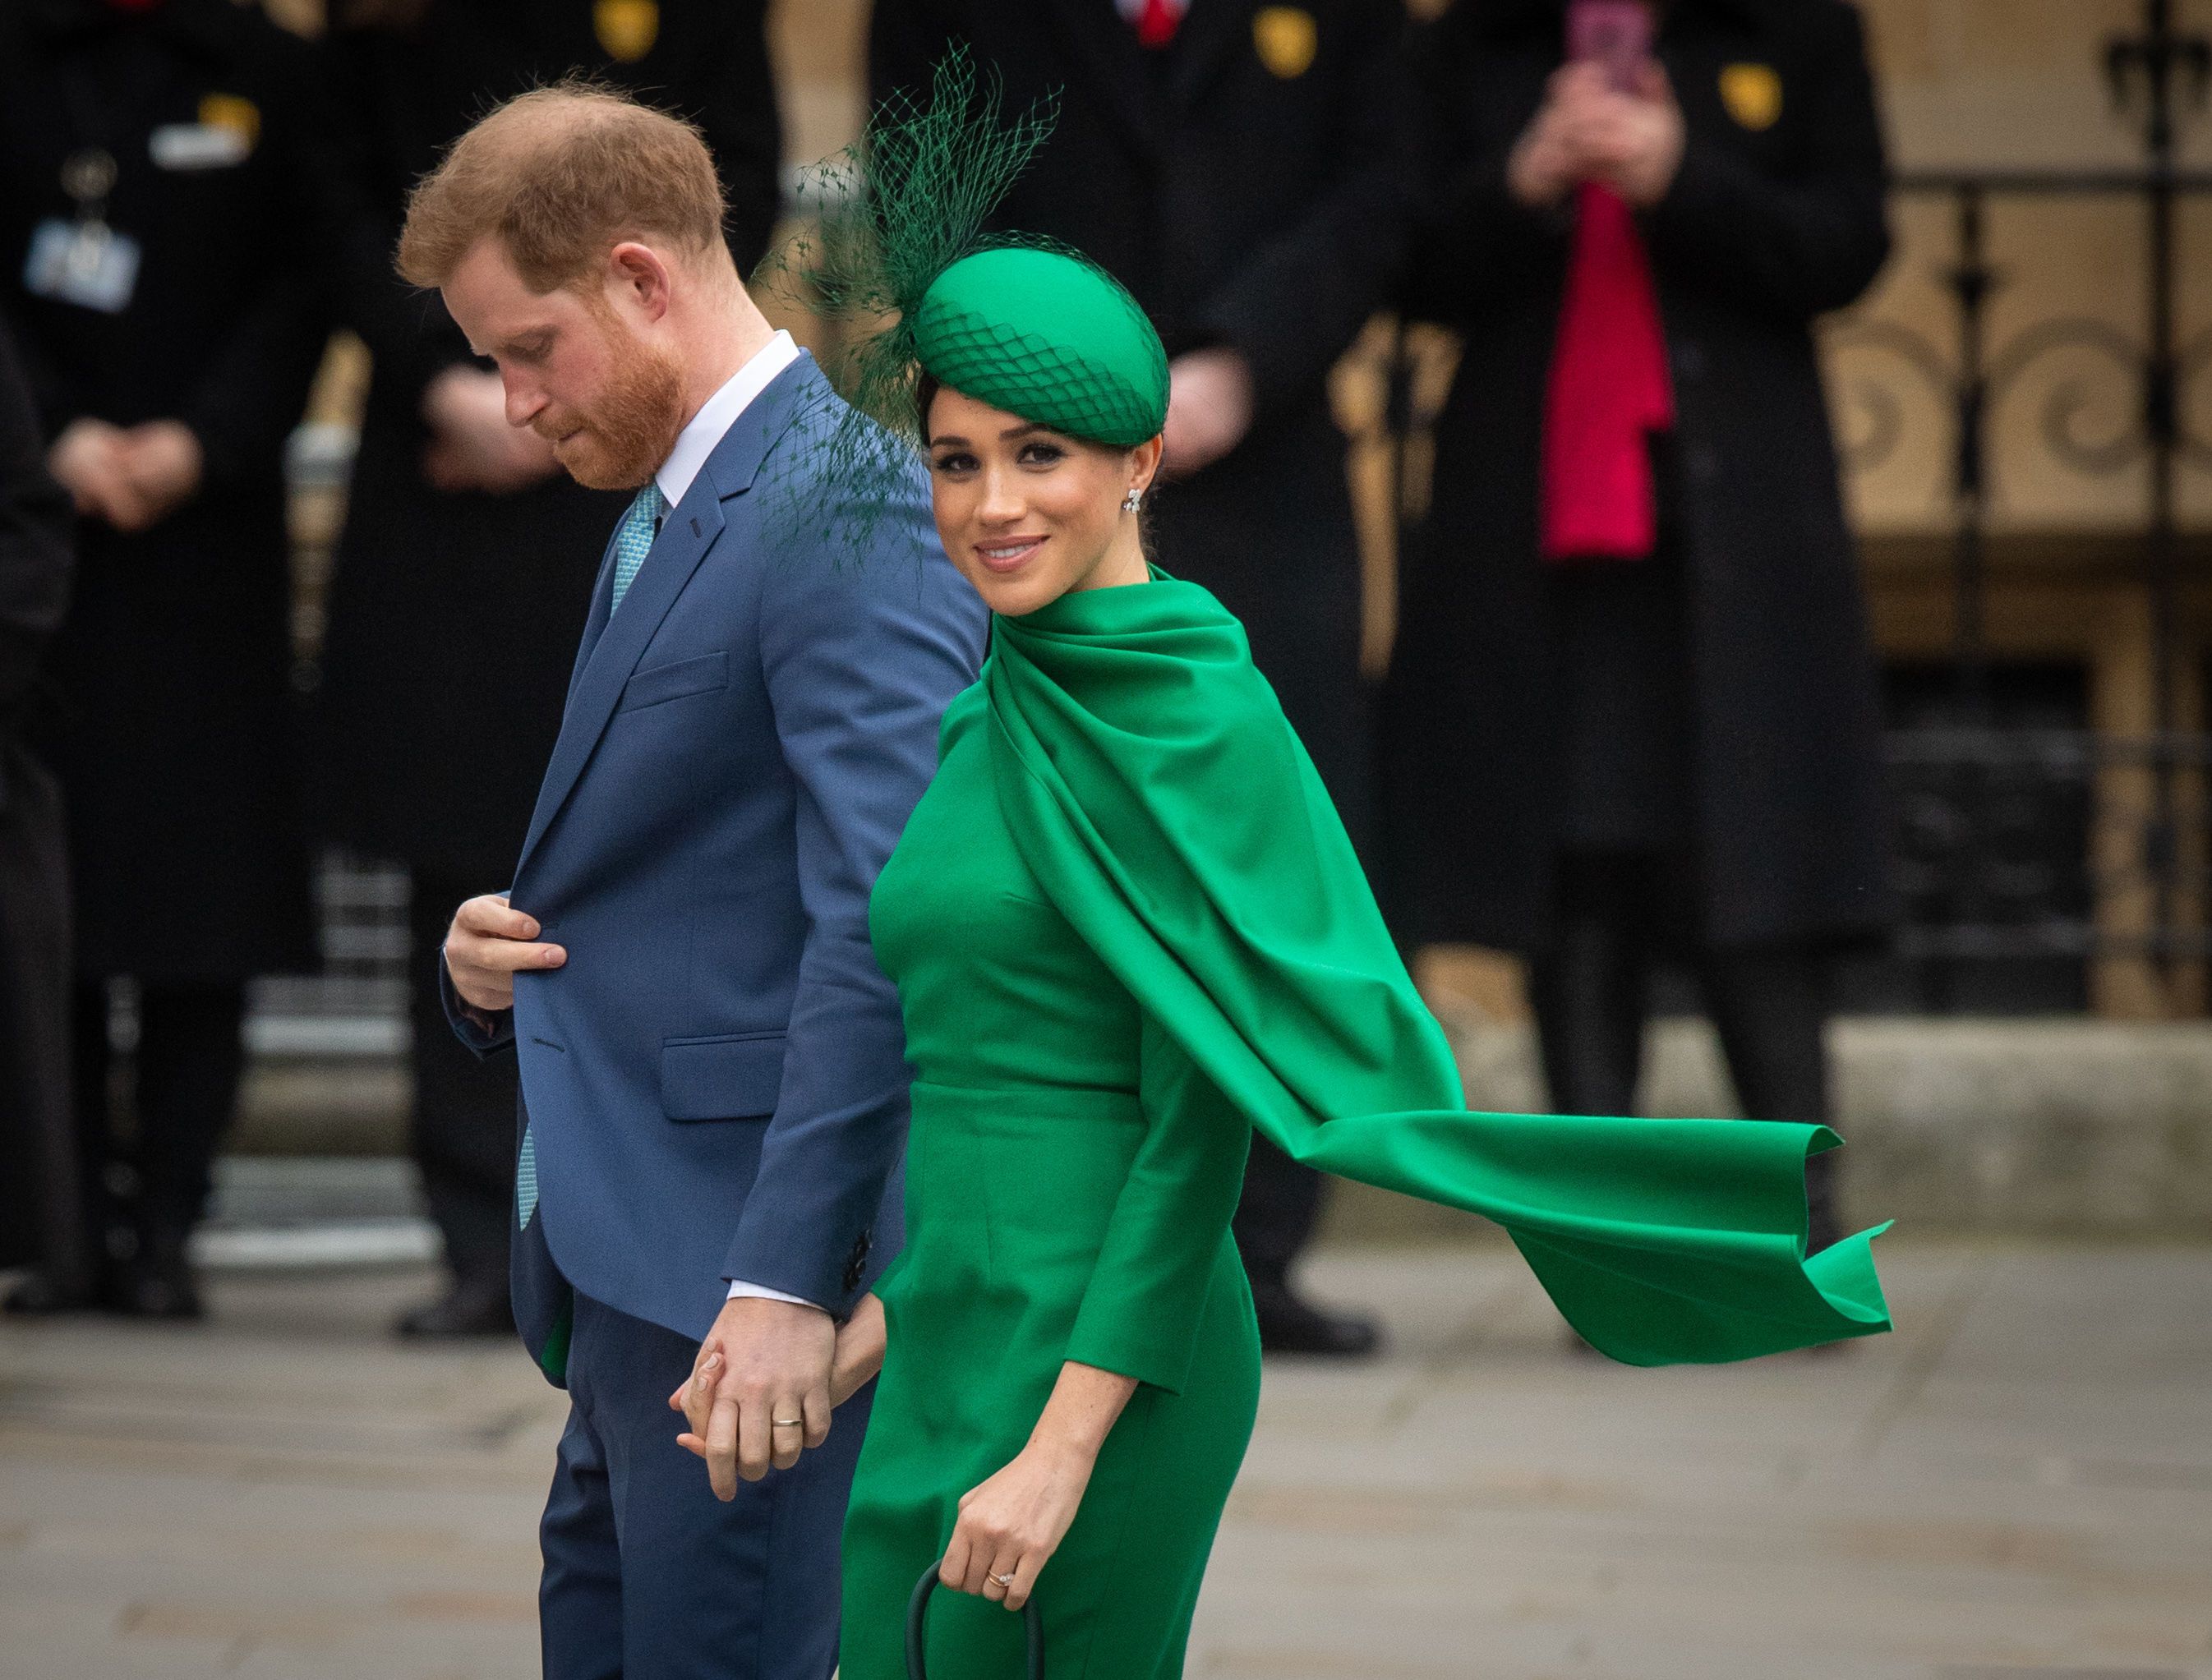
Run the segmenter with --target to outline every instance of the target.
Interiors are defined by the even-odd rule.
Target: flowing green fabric
[[[1599,1350],[1632,1365],[1734,1361],[1880,1331],[1890,1325],[1866,1231],[1807,1259],[1803,1161],[1840,1141],[1824,1127],[1777,1122],[1498,1114],[1467,1111],[1452,1054],[1393,947],[1340,819],[1249,652],[1242,628],[1203,588],[1163,578],[1146,585],[1073,593],[1025,619],[999,618],[986,680],[999,801],[1023,858],[1058,908],[1202,1077],[1180,1082],[1191,1102],[1221,1098],[1292,1156],[1328,1172],[1481,1214],[1504,1227],[1567,1320]]]

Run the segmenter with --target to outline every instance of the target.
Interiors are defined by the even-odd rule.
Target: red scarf
[[[1626,203],[1608,187],[1586,183],[1577,191],[1576,228],[1547,396],[1541,458],[1540,545],[1547,561],[1647,558],[1656,543],[1656,508],[1649,435],[1672,428],[1674,417],[1662,327],[1644,248]]]

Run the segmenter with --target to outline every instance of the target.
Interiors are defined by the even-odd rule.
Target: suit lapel
[[[576,692],[593,651],[608,622],[611,610],[611,595],[615,555],[615,537],[620,531],[619,519],[614,532],[611,532],[595,580],[587,612],[587,620],[574,664],[566,706],[573,706]]]
[[[1148,119],[1146,65],[1132,26],[1121,17],[1113,0],[1053,0],[1045,9],[1076,60],[1088,68],[1102,112],[1128,149],[1141,155],[1150,155],[1156,148],[1154,124]]]
[[[746,492],[769,449],[823,385],[810,356],[802,352],[734,421],[678,506],[670,512],[617,610],[611,610],[611,565],[604,562],[579,666],[572,682],[560,733],[547,767],[516,870],[518,875],[574,788],[646,648],[724,527],[723,497]]]
[[[550,759],[518,866],[518,874],[570,792],[611,717],[626,683],[653,636],[723,526],[719,501],[703,472],[679,507],[669,515],[618,610],[607,616],[605,603],[611,591],[595,591],[594,621],[603,625],[595,640],[590,642],[571,688],[560,734]]]

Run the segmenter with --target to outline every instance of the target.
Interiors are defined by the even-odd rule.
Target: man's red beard
[[[682,368],[674,357],[641,344],[609,312],[604,322],[612,362],[605,387],[590,409],[561,415],[542,414],[532,422],[533,429],[554,443],[556,460],[578,482],[592,488],[635,488],[643,485],[671,453],[684,424]]]

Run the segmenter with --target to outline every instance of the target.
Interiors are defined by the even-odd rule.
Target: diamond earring
[[[1123,512],[1135,513],[1139,511],[1142,504],[1143,494],[1139,488],[1132,487],[1126,495],[1121,505]]]

